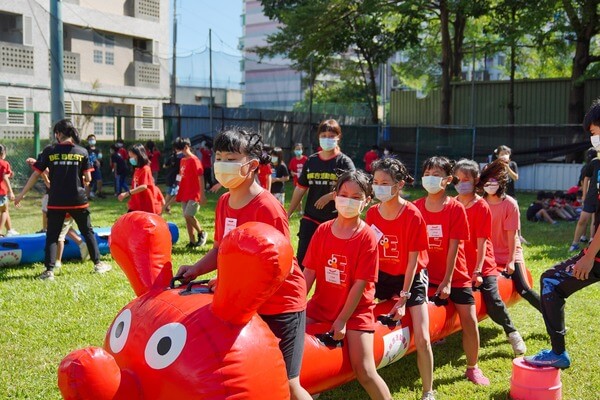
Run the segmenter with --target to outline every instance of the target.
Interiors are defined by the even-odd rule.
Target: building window
[[[64,112],[67,117],[73,113],[73,102],[68,100],[65,100],[64,103]]]
[[[105,33],[104,38],[104,43],[106,48],[114,48],[115,38],[113,35],[106,35]]]
[[[109,51],[105,52],[105,64],[110,65],[114,65],[114,52],[107,52]]]
[[[153,130],[154,128],[154,107],[146,106],[142,106],[141,124],[141,128],[144,130]]]
[[[94,135],[97,136],[103,135],[103,123],[101,122],[94,122],[93,125],[94,131]]]
[[[114,122],[112,118],[111,119],[111,120],[106,122],[105,125],[105,135],[112,136],[114,137]]]
[[[10,95],[7,99],[7,120],[9,125],[25,125],[25,115],[23,111],[25,111],[25,99],[22,97],[10,97]]]
[[[103,52],[99,50],[95,50],[94,49],[93,56],[94,63],[102,64],[103,60]]]

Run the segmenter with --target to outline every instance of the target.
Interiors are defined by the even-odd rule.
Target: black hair
[[[589,163],[595,158],[598,156],[597,151],[594,147],[591,147],[587,150],[586,154],[586,158],[585,162],[588,163]]]
[[[189,138],[187,138],[177,137],[173,143],[173,147],[177,150],[184,150],[186,146],[190,147],[191,145]]]
[[[304,149],[304,147],[302,143],[299,142],[294,144],[294,150],[297,147],[301,147],[299,148]]]
[[[145,147],[150,151],[154,151],[156,147],[154,142],[152,140],[148,140],[146,143]]]
[[[0,156],[6,154],[6,146],[2,144],[0,144]]]
[[[276,147],[271,150],[270,155],[278,157],[278,160],[277,165],[285,165],[285,163],[283,159],[283,152],[282,148],[278,147]]]
[[[424,172],[429,169],[438,168],[445,172],[446,176],[452,176],[452,171],[454,166],[454,162],[443,156],[434,156],[425,160],[422,166],[422,171]],[[456,179],[453,177],[452,183],[456,183]]]
[[[93,134],[89,134],[87,137],[87,141],[88,140],[92,137],[96,138],[96,135],[92,133]]]
[[[454,166],[452,172],[454,176],[459,171],[465,172],[465,173],[469,174],[472,178],[477,179],[480,174],[479,165],[473,160],[461,158]]]
[[[346,171],[339,175],[335,187],[335,191],[339,192],[343,184],[347,182],[355,182],[365,194],[366,197],[372,197],[373,195],[371,182],[371,178],[365,173],[360,170],[355,170],[353,171]]]
[[[338,122],[334,119],[328,119],[330,120],[325,120],[321,122],[317,130],[317,136],[324,132],[331,132],[341,138],[342,134],[341,128]]]
[[[406,167],[400,160],[393,158],[387,158],[385,159],[379,159],[374,162],[371,167],[373,175],[377,171],[381,171],[391,176],[393,180],[397,183],[403,181],[408,184],[414,183],[414,178],[410,175]]]
[[[590,108],[586,114],[583,121],[583,130],[591,134],[590,129],[593,124],[594,125],[600,127],[600,98],[595,100],[594,100]]]
[[[372,145],[371,147],[371,151],[372,150],[378,151],[379,150],[379,146],[375,144],[376,145]]]
[[[565,198],[565,194],[564,191],[559,190],[554,192],[554,197],[559,197],[557,198],[563,199]]]
[[[544,191],[538,191],[536,197],[538,201],[544,200],[546,197],[546,192]]]
[[[67,119],[63,119],[54,124],[53,131],[55,134],[58,133],[64,136],[72,139],[75,144],[80,144],[80,135],[78,131],[74,126],[71,120]]]
[[[554,196],[552,192],[545,192],[545,199],[549,199],[550,200],[554,198]]]
[[[117,144],[111,144],[109,148],[115,152],[115,153],[119,151],[118,150],[119,148],[115,145]]]
[[[148,157],[145,149],[143,145],[139,143],[136,143],[129,147],[128,151],[132,152],[133,153],[137,156],[137,163],[136,167],[140,168],[150,164],[151,163]]]
[[[250,132],[240,128],[232,128],[220,132],[215,138],[213,142],[214,150],[216,152],[231,152],[246,155],[253,159],[257,159],[259,163],[265,165],[270,163],[271,158],[269,154],[266,154],[262,140],[262,136],[258,133]]]
[[[512,155],[512,149],[509,147],[505,145],[500,145],[494,150],[494,154],[499,157],[499,153],[503,151],[506,151],[510,154],[508,155]]]
[[[507,185],[509,180],[507,167],[506,163],[501,160],[497,159],[490,163],[485,166],[481,172],[479,181],[475,188],[480,190],[483,189],[484,185],[490,181],[491,179],[495,179],[498,183],[499,187],[496,193],[497,197],[503,197],[505,193]],[[484,197],[487,196],[487,192],[483,192]]]

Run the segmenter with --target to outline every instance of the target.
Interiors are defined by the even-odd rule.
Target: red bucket
[[[510,399],[515,400],[560,400],[562,397],[562,385],[560,377],[560,370],[553,367],[538,367],[532,366],[524,362],[523,357],[513,359],[510,395]]]

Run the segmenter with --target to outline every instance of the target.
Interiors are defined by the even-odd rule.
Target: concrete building
[[[210,105],[210,88],[204,87],[178,85],[176,89],[176,104],[195,105]],[[243,91],[237,89],[213,88],[212,92],[213,98],[213,105],[220,107],[236,108],[242,106],[243,96]]]
[[[162,104],[169,100],[169,62],[167,53],[169,46],[169,0],[62,0],[64,51],[64,65],[65,111],[80,129],[83,137],[93,132],[101,140],[113,140],[117,133],[117,118],[121,121],[122,134],[126,140],[162,139],[163,135]],[[50,93],[49,0],[0,0],[0,139],[32,138],[33,128],[33,111],[43,112],[40,122],[42,139],[50,133]],[[26,110],[25,115],[15,110]]]

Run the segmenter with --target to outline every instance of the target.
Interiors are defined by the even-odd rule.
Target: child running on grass
[[[0,229],[6,225],[7,231],[5,236],[13,236],[19,233],[11,228],[9,209],[9,199],[11,202],[15,198],[10,181],[10,178],[13,173],[9,162],[5,160],[6,156],[6,147],[0,143]]]
[[[391,399],[391,394],[386,384],[377,372],[373,354],[374,332],[374,307],[375,283],[378,271],[377,236],[359,216],[370,200],[372,191],[368,176],[360,171],[344,172],[338,179],[335,189],[335,206],[338,214],[337,218],[320,224],[311,240],[303,262],[308,292],[316,280],[316,289],[307,309],[308,321],[326,322],[331,324],[330,332],[334,340],[347,339],[348,351],[350,362],[360,384],[364,387],[371,399]]]
[[[160,215],[162,212],[164,201],[163,195],[155,184],[152,171],[150,165],[150,161],[145,150],[144,146],[138,143],[130,147],[128,154],[130,163],[134,168],[134,172],[132,180],[132,187],[129,191],[122,193],[118,196],[119,201],[122,201],[129,196],[128,211],[143,211]]]
[[[468,269],[471,276],[474,288],[481,290],[483,300],[488,314],[493,321],[502,326],[515,355],[520,355],[526,353],[526,346],[520,334],[513,325],[507,309],[498,291],[497,277],[499,273],[495,259],[491,237],[492,233],[492,215],[490,207],[486,201],[475,193],[475,189],[479,182],[479,166],[474,160],[461,159],[454,167],[453,174],[459,180],[455,187],[458,194],[457,198],[465,208],[470,230],[470,240],[465,242],[465,253]]]
[[[454,198],[447,196],[445,188],[453,181],[452,170],[452,164],[447,158],[434,156],[426,160],[423,165],[424,176],[421,183],[428,193],[426,197],[416,200],[415,204],[422,214],[426,222],[429,242],[429,258],[428,271],[430,284],[435,288],[435,295],[441,299],[449,299],[454,303],[463,329],[462,336],[462,342],[467,361],[466,378],[477,385],[489,385],[490,381],[478,367],[479,335],[474,298],[472,293],[471,278],[467,269],[464,248],[464,242],[469,240],[469,227],[464,207]]]
[[[565,338],[566,330],[564,319],[564,310],[566,298],[586,287],[600,281],[600,231],[598,227],[600,220],[600,213],[596,209],[595,218],[596,231],[589,247],[575,256],[549,269],[542,274],[540,281],[542,293],[541,305],[546,329],[550,337],[552,349],[544,350],[533,356],[525,357],[525,361],[535,366],[550,366],[560,368],[567,368],[572,364],[566,348]],[[592,146],[600,151],[600,101],[596,99],[584,118],[583,127],[585,131],[590,133]],[[598,185],[598,177],[593,175],[589,185]]]
[[[366,222],[376,234],[378,242],[379,258],[379,271],[375,297],[382,300],[394,300],[395,305],[391,314],[394,320],[400,320],[406,313],[406,309],[410,311],[413,328],[414,340],[417,353],[417,365],[421,376],[423,389],[422,400],[435,400],[433,389],[433,359],[429,331],[429,317],[427,305],[427,280],[426,275],[428,240],[425,221],[416,206],[401,197],[402,188],[413,181],[405,166],[398,159],[389,158],[375,161],[371,164],[373,176],[373,185],[374,195],[381,203],[371,207],[366,214]]]
[[[491,239],[494,250],[494,255],[498,270],[513,280],[517,292],[535,308],[541,311],[539,295],[530,286],[527,278],[523,252],[518,232],[520,231],[520,212],[516,200],[505,193],[508,177],[504,163],[494,161],[486,166],[481,173],[479,186],[484,188],[484,197],[488,204],[492,215],[492,234]]]
[[[207,233],[201,227],[199,222],[195,217],[201,205],[206,203],[206,199],[204,185],[204,172],[200,160],[192,153],[189,139],[185,138],[177,138],[174,143],[174,147],[177,152],[181,152],[183,156],[180,161],[179,174],[176,179],[179,181],[179,188],[176,197],[176,201],[181,203],[189,239],[188,248],[194,248],[206,245]],[[196,240],[196,231],[199,237]]]
[[[220,241],[234,228],[250,221],[262,222],[273,226],[290,239],[288,220],[284,209],[271,193],[263,188],[254,180],[259,164],[268,164],[271,158],[263,153],[262,137],[258,134],[252,134],[240,129],[223,131],[215,137],[213,144],[216,156],[213,167],[216,178],[222,186],[230,190],[219,198],[215,212],[215,228],[213,248],[201,259],[193,265],[182,265],[176,274],[188,280],[218,269],[217,257]],[[286,366],[292,399],[311,400],[310,396],[300,385],[299,377],[304,345],[306,294],[306,283],[295,257],[292,270],[277,292],[257,311],[273,332],[280,340],[279,344]]]

